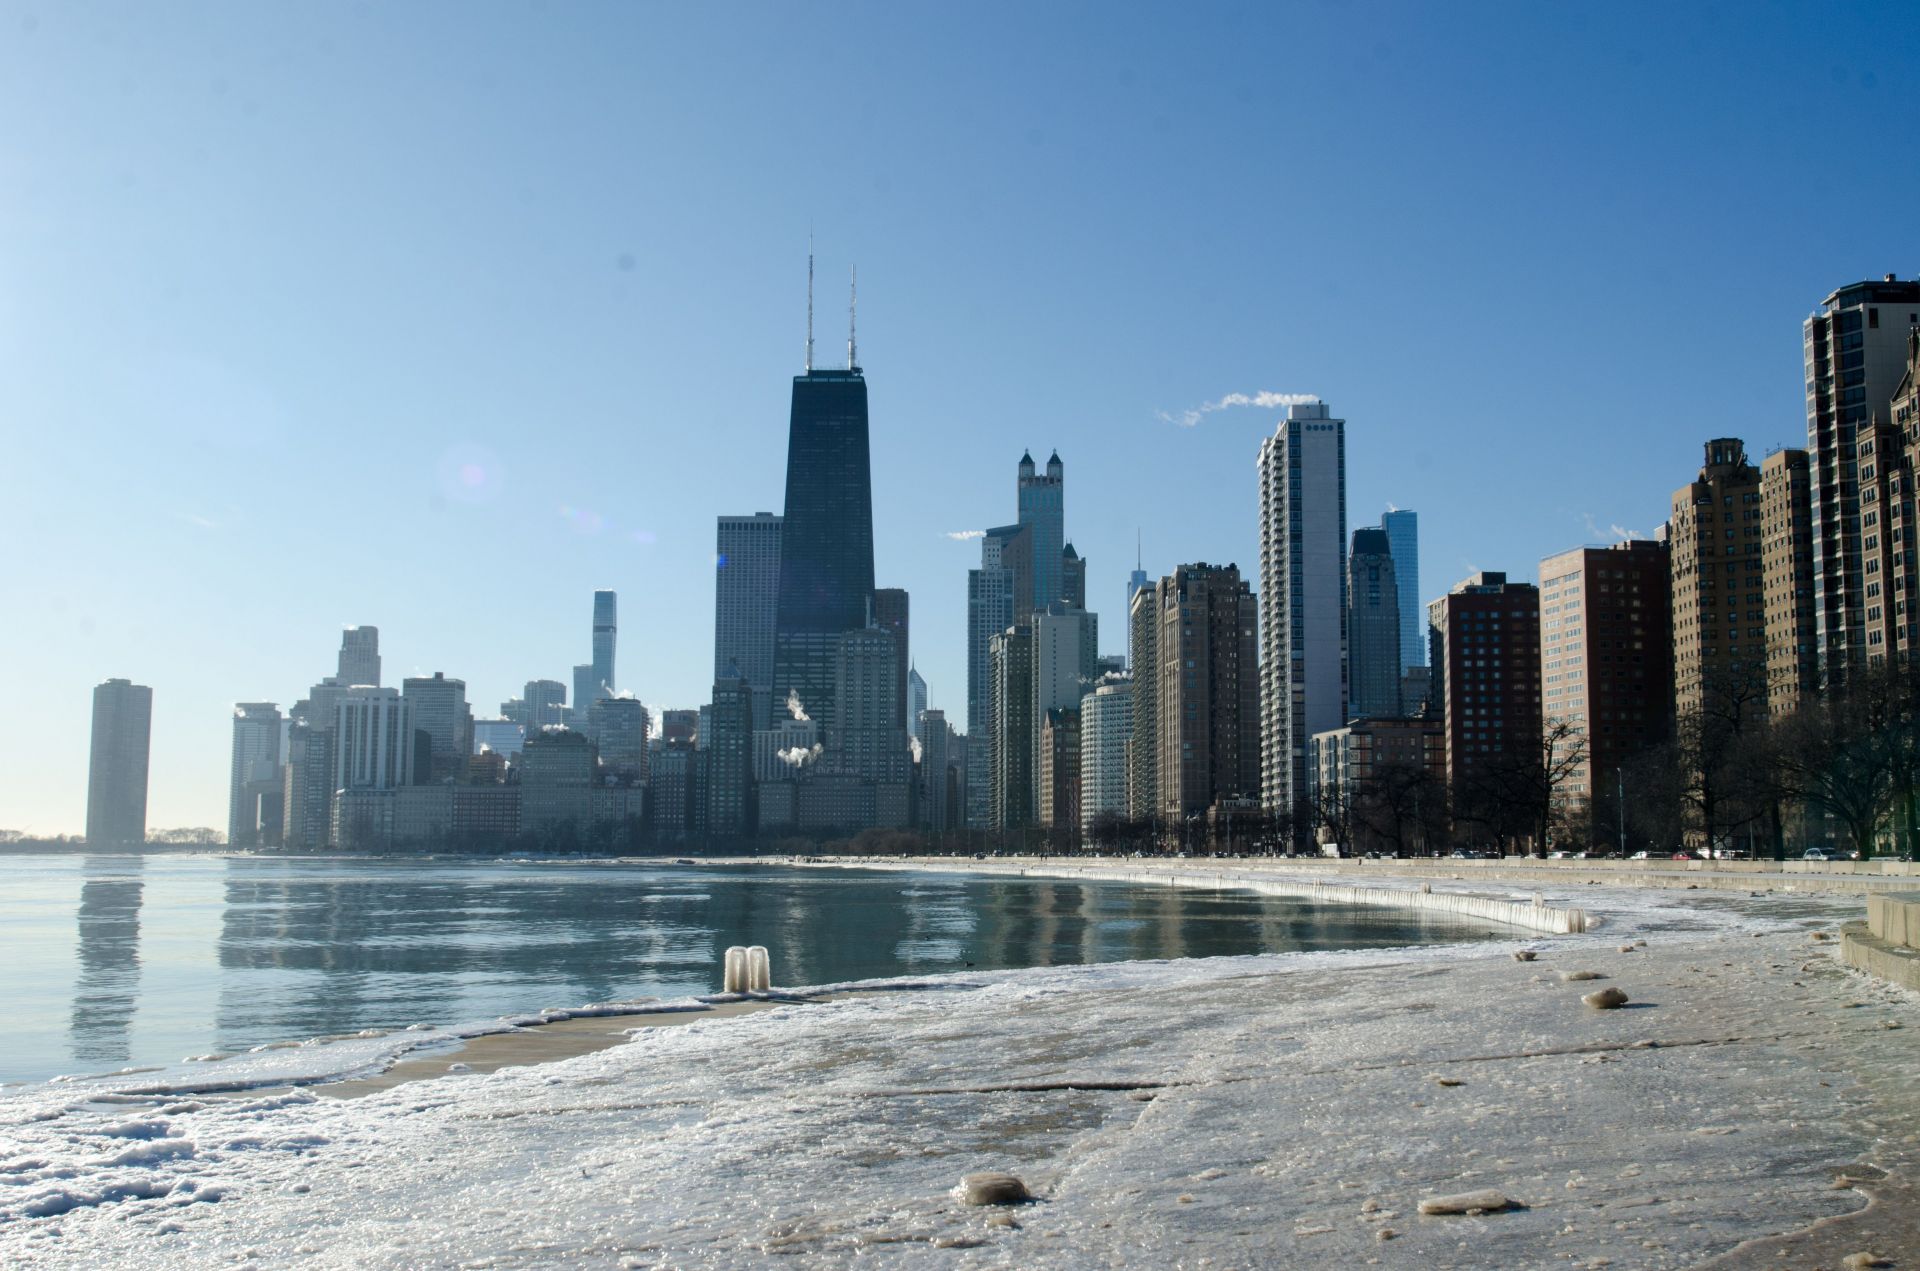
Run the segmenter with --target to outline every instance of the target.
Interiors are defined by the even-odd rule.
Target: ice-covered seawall
[[[1218,890],[1237,889],[1324,902],[1410,909],[1445,917],[1482,919],[1532,931],[1553,934],[1574,934],[1588,931],[1588,915],[1583,908],[1548,905],[1539,895],[1525,902],[1454,891],[1433,891],[1426,883],[1415,887],[1380,887],[1321,883],[1280,877],[1262,871],[1191,868],[1137,868],[1119,864],[1088,865],[1011,863],[995,861],[957,863],[920,861],[896,865],[850,858],[836,863],[867,868],[905,868],[1160,885]]]

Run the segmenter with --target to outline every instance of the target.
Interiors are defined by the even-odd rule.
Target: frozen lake
[[[716,992],[725,947],[759,942],[772,950],[775,984],[798,986],[891,976],[1154,959],[1396,946],[1487,938],[1488,931],[1395,911],[1128,884],[757,866],[274,859],[208,856],[0,856],[0,960],[9,981],[10,1032],[0,1056],[0,1083],[159,1064],[287,1040],[427,1024],[444,1025],[591,1002]]]

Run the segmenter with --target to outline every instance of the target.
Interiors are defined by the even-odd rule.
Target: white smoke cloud
[[[923,762],[923,749],[920,738],[909,736],[909,745],[912,761],[917,764]]]
[[[792,718],[797,721],[806,722],[810,719],[797,695],[797,691],[790,688],[789,695],[786,702],[786,706]]]
[[[949,539],[963,542],[983,538],[985,534],[985,530],[963,530],[947,532],[943,535]]]
[[[777,752],[777,758],[793,767],[800,768],[818,759],[824,748],[817,743],[810,748],[797,746]]]
[[[1221,410],[1238,407],[1255,407],[1263,409],[1274,409],[1320,402],[1320,398],[1314,394],[1292,394],[1263,390],[1254,394],[1232,393],[1214,401],[1204,402],[1200,406],[1183,411],[1177,415],[1162,411],[1158,413],[1161,420],[1187,428],[1195,427],[1204,416]]]

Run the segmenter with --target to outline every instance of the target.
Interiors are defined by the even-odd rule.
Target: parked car
[[[1670,859],[1690,861],[1696,859],[1694,855],[1689,852],[1684,850],[1672,852]]]
[[[1831,861],[1839,859],[1839,853],[1830,847],[1814,846],[1806,849],[1801,859],[1809,861]]]
[[[1631,854],[1628,859],[1635,860],[1648,860],[1657,858],[1657,854],[1646,849],[1642,849]]]

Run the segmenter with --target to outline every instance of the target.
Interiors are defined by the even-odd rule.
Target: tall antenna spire
[[[1137,525],[1136,532],[1136,571],[1142,569],[1142,530]]]
[[[806,353],[805,358],[805,372],[810,373],[813,367],[813,351],[814,347],[813,326],[814,256],[813,236],[810,232],[809,244]]]
[[[850,370],[858,370],[856,343],[857,277],[857,266],[853,266],[850,293],[848,355],[848,366]]]

